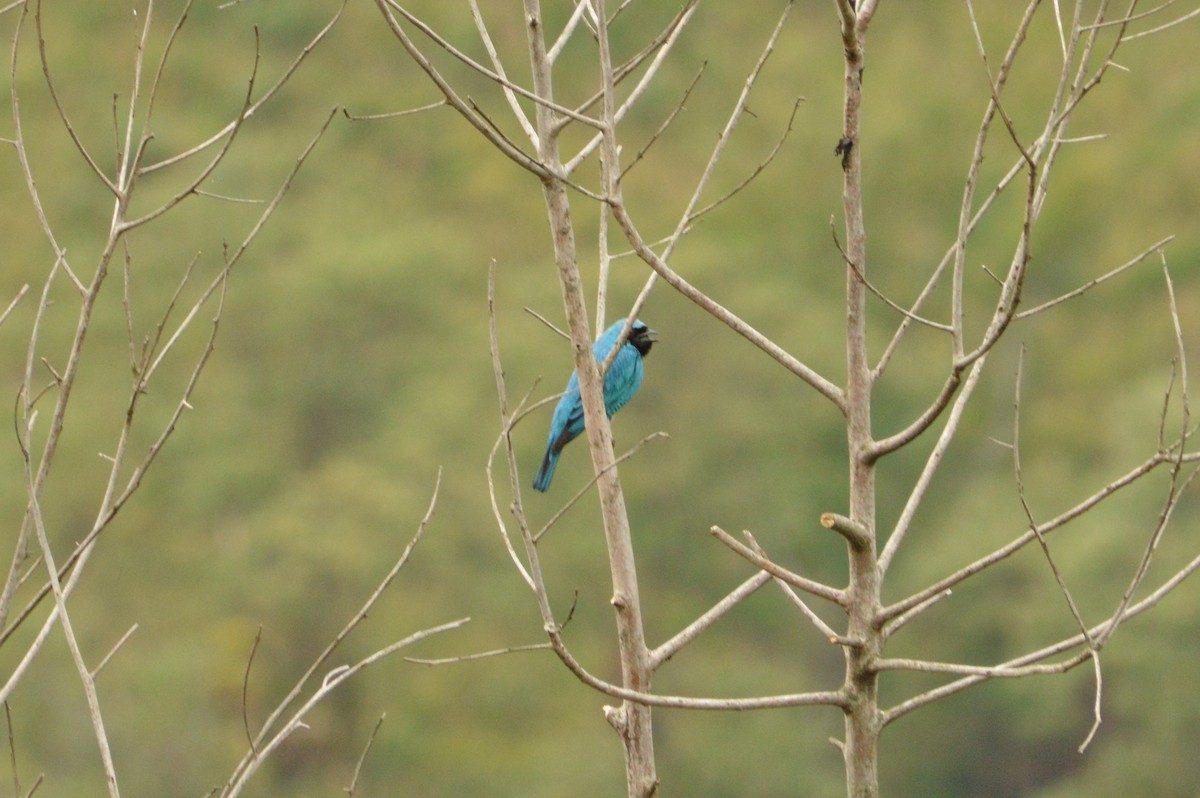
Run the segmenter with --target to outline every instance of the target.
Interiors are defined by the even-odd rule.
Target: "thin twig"
[[[928,598],[923,602],[896,616],[882,626],[882,636],[885,641],[912,619],[931,606],[952,595],[952,591],[947,589]]]
[[[663,32],[626,63],[618,67],[611,67],[607,74],[611,76],[610,88],[614,88],[619,83],[653,53],[655,57],[634,88],[618,107],[614,108],[610,119],[602,122],[601,131],[597,133],[568,160],[563,164],[563,173],[572,174],[602,143],[606,129],[615,130],[615,125],[619,124],[640,99],[656,75],[693,15],[699,0],[687,0]],[[580,106],[580,110],[584,111],[604,99],[606,91],[603,85],[600,90]],[[558,132],[570,119],[563,117],[554,128]]]
[[[86,294],[86,289],[70,267],[66,257],[66,251],[59,243],[51,226],[43,204],[29,161],[24,136],[18,88],[17,69],[19,50],[24,23],[29,9],[29,3],[21,2],[21,11],[15,26],[12,43],[10,65],[10,103],[14,134],[12,142],[16,150],[23,178],[42,231],[55,254],[55,264],[52,271],[61,266],[81,296]]]
[[[134,623],[118,640],[96,666],[92,669],[91,674],[93,680],[99,674],[112,658],[123,646],[126,642],[138,628],[138,624]]]
[[[587,0],[576,0],[575,8],[553,45],[547,50],[547,61],[552,64],[556,61],[562,50],[570,40],[585,12],[590,7]]]
[[[686,88],[680,100],[646,142],[630,160],[620,172],[619,179],[623,179],[635,165],[639,163],[680,113],[686,109],[687,102],[693,90],[699,81],[703,74],[709,62],[705,61],[697,72],[691,83]]]
[[[891,562],[910,529],[914,518],[957,431],[966,407],[981,377],[986,359],[980,359],[973,365],[950,411],[947,421],[927,459],[919,477],[909,494],[904,507],[878,559],[878,565],[881,575],[886,573]]]
[[[4,323],[20,301],[30,290],[30,286],[26,282],[19,290],[16,295],[2,313],[0,313],[0,324]]]
[[[383,12],[393,32],[414,58],[415,45],[399,25],[392,11],[396,12],[443,50],[468,67],[513,93],[564,116],[594,128],[600,128],[599,122],[593,118],[556,103],[509,80],[505,77],[479,63],[454,46],[431,27],[395,0],[375,0]],[[428,61],[422,56],[418,63],[424,68]],[[456,104],[453,98],[447,96],[451,105]],[[433,74],[426,70],[432,79]]]
[[[1025,492],[1021,462],[1020,425],[1021,391],[1026,349],[1022,344],[1019,354],[1014,388],[1012,453],[1016,491],[1030,530],[1034,532],[1047,563],[1091,654],[1095,673],[1094,722],[1080,749],[1081,753],[1099,728],[1101,721],[1102,670],[1100,664],[1100,644],[1090,636],[1082,615],[1054,559],[1044,536],[1040,531]]]
[[[447,100],[443,99],[436,102],[427,104],[416,108],[399,111],[371,114],[363,114],[361,115],[353,114],[347,109],[343,108],[343,113],[348,120],[353,121],[362,121],[379,120],[403,117],[420,113],[447,106]]]
[[[1174,574],[1143,600],[1125,607],[1123,611],[1088,629],[1089,635],[1094,639],[1100,639],[1118,625],[1154,607],[1200,568],[1199,555]],[[883,712],[881,716],[882,725],[886,725],[908,713],[979,683],[989,677],[985,674],[976,673],[912,697]],[[994,667],[1015,675],[1014,669],[1034,663],[1077,647],[1085,642],[1083,634],[1077,634],[1004,662]],[[1089,648],[1069,661],[1077,665],[1092,655]]]
[[[953,328],[949,325],[925,318],[891,300],[869,280],[856,263],[851,260],[845,250],[838,236],[833,216],[830,216],[830,228],[834,244],[844,262],[855,274],[858,280],[875,296],[910,321],[918,323],[933,329],[945,332],[953,332]]]
[[[789,371],[802,379],[844,412],[844,398],[841,388],[796,358],[731,311],[695,287],[667,265],[666,261],[651,249],[645,242],[624,206],[618,204],[612,206],[614,216],[639,257],[669,284],[696,304],[752,343]]]
[[[140,166],[140,174],[147,174],[168,167],[202,152],[231,134],[232,130],[251,117],[269,101],[288,81],[298,68],[335,26],[350,0],[343,0],[342,4],[330,20],[306,45],[277,80],[250,106],[244,110],[241,118],[237,118],[227,124],[207,139],[186,150],[154,163]]]
[[[1104,274],[1091,280],[1079,287],[1058,297],[1018,313],[1015,318],[1019,320],[1035,315],[1083,294],[1092,288],[1106,281],[1143,262],[1152,254],[1156,252],[1161,252],[1166,245],[1175,239],[1176,235],[1170,235],[1153,244],[1128,261]]]
[[[552,628],[547,631],[555,651],[576,677],[589,686],[612,697],[648,706],[708,711],[738,711],[805,706],[826,705],[847,708],[847,700],[841,691],[812,692],[744,698],[708,698],[685,696],[652,694],[620,687],[597,677],[586,670],[567,650],[557,629]]]
[[[1138,21],[1163,12],[1175,4],[1179,0],[1166,0],[1157,6],[1144,12],[1130,13],[1122,17],[1112,20],[1102,21],[1080,27],[1081,32],[1096,29],[1117,26],[1125,26],[1132,22]]]
[[[13,782],[13,793],[14,798],[21,796],[22,792],[20,785],[19,772],[18,766],[12,714],[9,702],[5,701],[3,705],[5,713],[8,745],[10,758],[10,764]]]
[[[1169,22],[1154,28],[1134,34],[1123,37],[1124,41],[1132,41],[1141,38],[1159,33],[1183,23],[1200,15],[1200,9],[1196,9]],[[1129,19],[1120,21],[1125,24]]]
[[[844,607],[848,601],[845,591],[836,589],[794,573],[755,551],[750,547],[738,541],[718,526],[712,526],[710,533],[744,559],[770,574],[799,589],[832,602]]]
[[[120,191],[114,182],[97,163],[81,140],[63,106],[50,71],[41,14],[42,4],[38,1],[34,16],[38,37],[39,51],[43,72],[49,92],[60,120],[76,148],[99,180],[115,195],[119,195]],[[144,48],[145,39],[149,34],[153,1],[148,3],[143,29],[143,37],[139,45],[135,71],[140,71],[141,55]],[[16,92],[15,81],[11,91]],[[18,36],[20,26],[18,21]]]
[[[350,633],[364,621],[383,593],[391,584],[406,564],[430,523],[437,504],[442,478],[442,469],[439,468],[429,505],[414,534],[393,565],[361,607],[313,661],[263,723],[258,733],[253,737],[251,748],[234,769],[221,794],[225,798],[231,798],[239,792],[249,778],[267,756],[297,725],[312,707],[331,690],[359,669],[409,644],[428,636],[461,626],[470,619],[463,619],[421,631],[381,650],[361,661],[351,668],[330,673],[308,701],[271,737],[272,732],[284,714],[294,703],[319,669],[321,669]]]
[[[595,474],[551,517],[533,537],[535,543],[539,541],[560,519],[563,515],[590,491],[604,473],[611,470],[621,463],[633,456],[644,445],[652,440],[671,437],[665,432],[659,431],[647,435],[627,451],[615,458],[613,462],[599,473]]]
[[[751,69],[735,104],[683,211],[661,255],[650,253],[643,243],[640,247],[636,239],[640,239],[625,212],[623,199],[619,196],[613,197],[612,206],[623,231],[640,258],[653,268],[656,273],[651,275],[639,298],[640,303],[659,275],[664,276],[652,261],[658,261],[664,268],[673,251],[690,225],[703,194],[712,178],[735,128],[746,111],[750,94],[776,46],[778,39],[794,5],[794,0],[788,0],[755,64]],[[668,280],[676,289],[681,288],[676,283]],[[634,303],[634,313],[638,308],[638,303]],[[626,221],[621,221],[624,214]]]
[[[557,326],[543,315],[529,307],[527,305],[524,310],[561,337],[570,342],[570,335]]]
[[[261,641],[263,626],[259,624],[246,663],[243,675],[241,701],[241,712],[244,732],[252,754],[257,758],[258,752],[256,743],[250,727],[249,718],[248,696],[250,676],[252,671],[253,663]]]
[[[531,122],[519,104],[515,93],[508,84],[508,79],[498,53],[486,26],[476,0],[468,0],[471,13],[481,40],[484,45],[495,72],[502,79],[501,88],[515,118],[536,150],[538,144],[538,138]]]
[[[511,560],[527,585],[536,592],[538,587],[533,577],[519,557],[513,544],[499,506],[493,468],[496,453],[503,442],[508,463],[511,497],[510,509],[521,530],[522,537],[528,539],[530,533],[522,505],[521,490],[515,453],[511,438],[511,429],[519,418],[520,408],[528,398],[528,394],[510,416],[499,342],[495,303],[496,275],[496,262],[493,258],[488,265],[487,302],[489,329],[489,346],[497,394],[498,408],[500,415],[501,431],[489,455],[486,471],[491,507],[503,541]]]
[[[312,694],[281,727],[277,733],[262,743],[260,756],[244,761],[221,794],[222,798],[234,798],[239,795],[264,761],[293,733],[304,726],[304,719],[312,709],[321,703],[338,687],[356,675],[360,671],[399,650],[431,636],[458,628],[470,621],[469,617],[460,619],[421,630],[377,651],[352,665],[337,667],[326,674]]]
[[[373,745],[379,731],[386,717],[386,713],[382,713],[374,727],[356,763],[350,784],[345,789],[348,798],[353,798],[358,786],[360,776],[363,765]]]
[[[651,670],[657,670],[659,666],[674,656],[681,649],[697,637],[746,598],[773,578],[767,571],[760,571],[750,577],[686,627],[650,652],[649,660]]]
[[[256,27],[254,58],[241,108],[236,117],[235,122],[224,141],[209,161],[186,186],[171,197],[143,215],[132,220],[122,219],[115,228],[118,234],[141,227],[172,209],[196,191],[224,160],[231,148],[253,104],[253,96],[261,55],[261,43]],[[135,155],[129,156],[119,175],[120,194],[126,198],[131,190],[133,178],[140,173],[140,159],[144,151],[140,146]]]
[[[1199,472],[1195,469],[1182,476],[1187,441],[1191,433],[1191,423],[1186,350],[1174,288],[1165,256],[1160,252],[1171,320],[1176,345],[1181,403],[1180,435],[1177,448],[1170,458],[1170,477],[1167,493],[1152,533],[1147,543],[1135,572],[1124,592],[1115,615],[1120,618],[1145,577],[1152,558],[1165,532],[1170,518],[1184,490]],[[1115,630],[1115,625],[1103,633],[1097,643],[1102,645]],[[1167,407],[1163,406],[1164,425]]]
[[[829,642],[841,645],[861,645],[846,638],[835,631],[814,611],[806,603],[787,582],[777,576],[772,575],[772,579],[793,605],[797,607],[805,617]],[[766,552],[749,531],[744,530],[743,534],[752,550],[761,557],[768,559]]]
[[[1058,529],[1092,509],[1124,488],[1136,483],[1147,474],[1164,464],[1176,462],[1177,458],[1185,462],[1195,462],[1200,459],[1200,453],[1178,455],[1172,447],[1155,453],[1138,465],[1057,516],[1040,524],[1037,530],[1044,535]],[[1007,558],[1036,539],[1035,533],[1031,529],[1005,545],[982,557],[922,590],[881,610],[879,620],[884,623],[902,614],[940,593],[952,588],[973,575]]]
[[[440,666],[475,661],[515,653],[550,650],[552,646],[547,642],[513,646],[465,655],[433,659],[409,657],[403,657],[404,661],[427,666]]]
[[[737,184],[723,195],[704,206],[697,209],[688,214],[684,223],[685,229],[689,229],[700,219],[734,197],[746,188],[769,167],[779,153],[793,129],[795,117],[804,98],[799,96],[794,103],[786,127],[775,144],[765,157],[758,163],[754,169]]]

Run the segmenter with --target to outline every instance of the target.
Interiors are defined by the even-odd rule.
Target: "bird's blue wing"
[[[642,358],[634,346],[627,343],[622,348],[615,359],[605,379],[604,393],[606,412],[610,418],[627,403],[636,394],[642,383],[644,374]]]
[[[547,444],[548,451],[558,452],[585,429],[581,397],[577,373],[572,372],[564,393],[556,406],[552,419]]]
[[[552,418],[545,452],[541,466],[533,482],[534,488],[543,492],[547,490],[554,473],[559,455],[564,447],[584,430],[582,403],[577,374],[573,371],[564,393],[557,404]]]

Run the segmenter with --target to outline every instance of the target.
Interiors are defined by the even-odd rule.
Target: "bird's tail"
[[[542,492],[546,492],[553,477],[559,455],[559,452],[554,452],[552,448],[548,448],[540,468],[534,479],[533,484],[534,489]]]

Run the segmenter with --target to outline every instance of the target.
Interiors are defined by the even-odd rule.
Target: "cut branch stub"
[[[836,532],[844,537],[849,545],[856,551],[863,551],[869,546],[869,533],[862,525],[845,516],[830,512],[821,514],[820,521],[821,525]]]

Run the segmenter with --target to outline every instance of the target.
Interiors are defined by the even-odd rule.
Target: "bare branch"
[[[576,0],[575,9],[554,43],[547,51],[547,61],[552,64],[556,61],[562,50],[570,40],[577,27],[579,22],[584,16],[584,12],[590,9],[589,3],[585,0]]]
[[[795,117],[804,98],[800,96],[794,103],[785,129],[773,147],[764,159],[740,182],[722,196],[706,205],[690,213],[685,222],[685,230],[701,218],[710,212],[734,197],[752,183],[771,164],[782,148],[792,130]]]
[[[928,598],[923,602],[915,605],[906,611],[894,617],[881,627],[881,632],[884,640],[887,639],[907,623],[929,607],[952,595],[952,591],[947,589]]]
[[[762,570],[794,587],[842,606],[846,605],[847,599],[844,591],[838,590],[796,574],[761,555],[748,546],[738,541],[718,526],[713,526],[709,532],[737,554]]]
[[[26,282],[18,291],[16,295],[2,313],[0,313],[0,324],[4,323],[20,301],[30,290],[30,286]]]
[[[968,362],[964,361],[953,366],[938,395],[928,407],[906,428],[885,438],[872,442],[865,456],[872,462],[906,445],[923,433],[936,421],[950,404],[962,381],[962,373]]]
[[[650,652],[650,666],[652,670],[657,670],[659,666],[674,656],[680,650],[746,598],[773,578],[767,571],[760,571],[749,578],[682,630]]]
[[[772,580],[780,589],[791,603],[798,608],[805,617],[818,631],[828,641],[835,644],[847,646],[861,646],[861,642],[848,639],[835,631],[818,615],[807,604],[788,583],[776,576],[772,576]],[[764,550],[749,531],[742,531],[752,551],[765,559],[769,559]]]
[[[992,99],[987,106],[978,133],[965,184],[963,198],[960,208],[959,229],[953,249],[952,326],[955,332],[954,357],[961,360],[965,350],[963,339],[963,280],[967,239],[974,224],[970,214],[979,173],[984,157],[984,150],[998,107],[998,98],[1005,85],[1013,63],[1024,42],[1040,0],[1030,0],[994,79],[989,76]]]
[[[263,95],[244,110],[241,116],[228,123],[207,139],[191,148],[158,162],[139,167],[139,174],[149,174],[160,169],[168,167],[193,156],[203,151],[232,134],[233,129],[251,117],[263,106],[283,87],[308,56],[333,28],[340,18],[349,0],[343,0],[342,4],[331,19],[307,44],[273,85],[265,91]]]
[[[833,241],[844,262],[855,274],[858,280],[874,295],[895,311],[899,312],[906,320],[918,323],[933,329],[945,332],[953,332],[951,325],[936,322],[918,315],[912,310],[906,309],[888,297],[868,280],[866,276],[855,262],[851,260],[838,237],[833,215],[830,219],[830,228]],[[872,373],[878,377],[878,368]]]
[[[261,45],[256,28],[254,61],[242,106],[226,139],[217,152],[184,189],[146,214],[132,220],[121,219],[114,227],[117,235],[142,226],[170,210],[192,194],[202,185],[227,155],[243,123],[248,117],[247,111],[252,105],[252,99],[261,53]],[[132,186],[131,182],[137,173],[142,151],[140,146],[136,154],[126,156],[119,178],[121,212],[127,211],[128,195]],[[147,141],[143,139],[142,146]]]
[[[1120,618],[1145,577],[1154,553],[1162,539],[1171,516],[1184,490],[1199,472],[1195,468],[1183,477],[1184,454],[1191,429],[1190,405],[1186,351],[1174,288],[1165,257],[1160,253],[1177,351],[1177,361],[1180,372],[1179,380],[1182,409],[1178,447],[1170,459],[1170,477],[1167,493],[1156,523],[1134,575],[1125,590],[1114,616]],[[1102,634],[1097,644],[1102,645],[1115,630],[1116,623]],[[1164,424],[1167,409],[1164,405],[1163,416]]]
[[[466,655],[445,658],[431,659],[408,657],[402,658],[407,662],[429,666],[439,666],[467,662],[515,653],[524,652],[550,650],[552,646],[547,642],[514,646]]]
[[[500,413],[501,432],[489,455],[487,466],[487,479],[492,510],[508,554],[527,585],[536,592],[537,586],[515,550],[499,507],[492,468],[497,450],[503,442],[506,451],[510,481],[511,501],[510,508],[520,527],[523,538],[529,538],[530,534],[522,505],[521,490],[515,454],[511,438],[511,431],[524,399],[511,416],[508,411],[503,367],[501,362],[495,306],[495,283],[496,263],[494,259],[489,263],[487,294],[490,351]]]
[[[86,696],[94,736],[97,743],[105,776],[106,787],[111,798],[119,798],[119,789],[115,766],[92,673],[85,663],[66,604],[67,594],[58,576],[58,571],[46,531],[39,503],[35,472],[30,460],[27,455],[24,459],[24,470],[30,515],[46,569],[49,575],[59,622]],[[7,704],[7,695],[4,700]]]
[[[1014,389],[1012,453],[1016,491],[1030,529],[1034,532],[1048,565],[1090,652],[1096,677],[1094,707],[1094,722],[1083,743],[1084,748],[1092,738],[1101,723],[1100,707],[1101,703],[1102,677],[1098,643],[1089,634],[1081,613],[1052,555],[1044,537],[1041,533],[1025,493],[1021,461],[1020,432],[1020,415],[1023,368],[1026,349],[1022,344],[1019,355]]]
[[[696,184],[691,196],[661,257],[661,261],[667,261],[678,242],[695,217],[706,211],[695,212],[700,199],[712,178],[734,130],[748,107],[749,96],[769,58],[774,51],[778,39],[794,5],[794,0],[788,0],[758,59],[744,82],[742,90]],[[793,119],[798,102],[791,113]],[[638,246],[631,240],[636,251]],[[787,130],[791,128],[790,118]]]
[[[241,703],[241,712],[243,724],[243,728],[247,742],[252,754],[256,757],[259,755],[258,748],[251,730],[249,720],[249,704],[248,697],[250,676],[254,660],[260,644],[263,628],[259,623],[247,660],[243,673]]]
[[[95,667],[91,670],[90,674],[93,679],[99,674],[112,658],[124,645],[127,641],[138,628],[138,624],[134,623],[117,641],[108,652]]]
[[[386,713],[382,713],[374,727],[357,761],[349,786],[345,788],[348,798],[353,798],[357,788],[363,764],[372,747],[378,733],[386,717]]]
[[[155,104],[164,73],[174,45],[190,12],[194,0],[186,0],[168,37],[162,53],[159,59],[155,74],[152,80],[148,98],[145,104],[142,127],[142,144],[146,143],[151,136],[149,132]],[[135,87],[135,92],[130,99],[130,117],[127,131],[131,136],[133,127],[132,122],[138,94]],[[139,58],[144,57],[144,45],[139,51]],[[150,20],[147,13],[147,30]]]
[[[1095,649],[1093,642],[1087,635],[1086,627],[1078,608],[1051,554],[1045,539],[1034,516],[1025,493],[1021,461],[1020,434],[1020,404],[1025,348],[1021,346],[1015,382],[1013,409],[1013,433],[1012,450],[1014,469],[1014,481],[1018,497],[1029,525],[1029,530],[1034,533],[1055,579],[1077,624],[1091,648]]]
[[[790,601],[822,636],[831,643],[842,646],[861,646],[861,641],[850,639],[833,630],[821,617],[814,612],[789,584],[777,577],[772,577],[773,581]]]
[[[1135,483],[1150,472],[1167,463],[1181,462],[1194,462],[1200,459],[1200,454],[1195,453],[1179,455],[1169,449],[1157,452],[1122,476],[1110,482],[1063,513],[1039,525],[1037,531],[1044,535],[1061,527],[1085,513],[1122,489]],[[1012,541],[911,596],[886,607],[879,614],[880,621],[888,621],[935,596],[951,588],[977,573],[1007,558],[1037,538],[1033,530],[1029,530]]]
[[[692,81],[685,90],[679,102],[671,111],[660,125],[619,174],[619,179],[623,179],[630,170],[644,158],[646,154],[681,112],[685,110],[688,98],[702,76],[707,64],[707,60],[697,72]]]
[[[645,242],[623,205],[613,204],[612,208],[614,216],[638,256],[669,284],[696,304],[752,343],[789,371],[799,377],[831,401],[844,413],[844,398],[841,389],[793,356],[742,319],[692,285],[668,266]]]
[[[38,36],[39,52],[46,84],[59,116],[60,120],[75,146],[94,173],[107,188],[115,195],[119,193],[117,186],[104,172],[91,155],[76,132],[68,117],[59,97],[50,70],[42,26],[41,1],[36,4],[35,21]],[[151,15],[149,11],[153,6],[153,0],[149,0],[147,8],[146,19],[143,30],[143,38],[139,46],[139,55],[143,49],[145,38],[149,34]],[[16,36],[20,35],[20,25],[24,18],[24,8],[18,23]],[[11,88],[15,98],[16,86],[15,80]],[[15,38],[14,40],[14,70],[15,66]],[[137,62],[140,69],[140,54]]]
[[[1148,36],[1156,34],[1176,26],[1194,18],[1200,15],[1200,9],[1196,9],[1169,22],[1154,28],[1134,34],[1128,35],[1123,37],[1123,41],[1131,41]],[[1123,24],[1135,18],[1130,17],[1119,21]]]
[[[558,521],[563,515],[588,493],[603,475],[634,455],[641,447],[650,441],[662,438],[670,438],[666,432],[660,431],[647,435],[627,451],[614,459],[612,463],[596,474],[575,493],[542,527],[533,537],[534,542],[538,542]]]
[[[314,660],[283,699],[269,715],[251,742],[251,748],[234,770],[221,794],[225,798],[231,798],[239,792],[264,759],[294,730],[305,715],[333,689],[362,668],[408,645],[429,636],[460,627],[469,620],[465,618],[421,631],[378,651],[351,667],[336,669],[325,676],[321,686],[312,695],[273,736],[269,736],[283,715],[296,700],[317,671],[323,667],[345,638],[367,618],[368,614],[408,561],[416,545],[422,538],[435,510],[441,484],[442,472],[439,468],[428,509],[418,525],[416,532],[393,565],[358,611]]]
[[[458,628],[470,621],[469,617],[460,619],[422,630],[377,651],[352,665],[335,668],[325,675],[320,685],[313,693],[282,726],[279,731],[262,745],[260,755],[244,760],[221,794],[222,798],[233,798],[241,793],[251,777],[256,773],[260,765],[295,731],[303,726],[304,718],[334,690],[366,667],[404,648],[428,637]]]
[[[447,106],[448,102],[444,99],[428,104],[416,108],[400,111],[375,114],[356,115],[351,113],[345,108],[342,109],[345,116],[351,121],[364,121],[388,119],[402,117],[416,114]]]
[[[1098,22],[1084,26],[1078,29],[1082,32],[1117,26],[1125,27],[1130,23],[1161,13],[1167,10],[1177,2],[1177,0],[1166,0],[1157,6],[1144,12],[1130,13],[1122,17],[1112,20]]]
[[[1145,261],[1151,254],[1162,251],[1163,247],[1175,239],[1175,235],[1170,235],[1151,245],[1133,258],[1121,265],[1073,290],[1053,299],[1032,308],[1019,312],[1015,318],[1019,320],[1042,312],[1083,294],[1092,288],[1104,282]]]
[[[612,88],[652,53],[656,53],[654,60],[634,88],[619,107],[614,107],[610,118],[602,121],[602,130],[590,139],[563,167],[564,173],[570,174],[599,147],[607,130],[615,131],[616,126],[627,114],[644,93],[690,19],[699,0],[688,0],[668,26],[665,32],[622,67],[611,67],[606,74],[612,77],[607,81]],[[602,87],[600,91],[580,107],[586,109],[603,100],[606,90]],[[565,125],[568,119],[563,118],[558,125]]]
[[[975,676],[982,678],[1020,678],[1033,675],[1058,674],[1063,673],[1075,667],[1093,655],[1093,651],[1089,649],[1062,662],[1047,664],[1036,664],[1016,665],[1004,664],[996,666],[980,666],[909,659],[883,658],[876,660],[875,666],[878,671],[900,670],[929,673],[940,673]]]
[[[799,693],[749,698],[707,698],[653,694],[627,689],[598,678],[582,667],[564,646],[558,629],[549,629],[550,642],[559,658],[583,683],[610,696],[646,706],[713,711],[740,711],[801,706],[826,705],[846,708],[846,697],[839,691]]]
[[[55,270],[60,264],[80,294],[85,294],[86,290],[81,281],[77,278],[67,262],[65,250],[60,246],[48,220],[28,158],[23,130],[18,90],[17,67],[20,42],[24,23],[28,10],[28,3],[23,2],[15,28],[11,50],[10,69],[10,104],[15,137],[11,142],[14,146],[29,195],[41,228],[55,254]]]
[[[440,75],[435,78],[430,62],[417,50],[392,13],[393,10],[425,35],[439,47],[467,66],[506,89],[528,100],[552,110],[556,113],[595,128],[599,128],[600,124],[597,120],[572,110],[508,80],[503,76],[478,63],[459,50],[416,16],[394,0],[375,0],[393,31],[410,54],[441,89],[442,85]],[[455,101],[447,94],[447,98],[453,106]]]
[[[1143,600],[1125,607],[1119,615],[1114,615],[1087,630],[1092,639],[1100,640],[1109,635],[1114,627],[1152,608],[1200,568],[1200,556],[1197,556],[1163,583]],[[989,678],[982,674],[973,674],[908,699],[882,713],[881,721],[885,726],[900,717],[933,702],[954,694]],[[1009,660],[994,667],[1009,670],[1034,663],[1077,647],[1086,642],[1083,634],[1077,634],[1039,649]],[[1081,662],[1091,656],[1090,648],[1076,657]]]
[[[535,149],[539,146],[537,134],[527,116],[519,104],[515,93],[510,86],[507,76],[478,7],[476,0],[469,0],[472,17],[496,74],[500,79],[503,92],[513,114]]]

